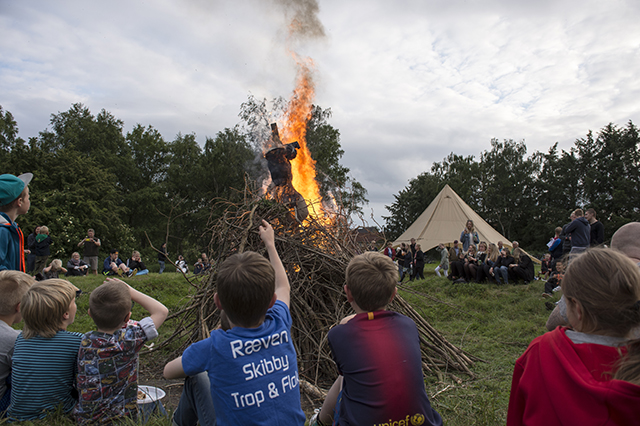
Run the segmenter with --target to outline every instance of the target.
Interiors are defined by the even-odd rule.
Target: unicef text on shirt
[[[258,352],[262,349],[266,349],[272,346],[276,346],[289,341],[288,332],[285,330],[280,333],[276,333],[270,336],[263,338],[248,340],[244,341],[239,339],[230,342],[231,351],[234,359],[239,356],[243,356]]]

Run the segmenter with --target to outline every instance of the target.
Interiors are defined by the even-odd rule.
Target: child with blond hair
[[[68,326],[74,322],[77,309],[76,298],[82,292],[68,281],[61,279],[50,279],[35,283],[27,291],[21,301],[20,308],[24,322],[23,330],[16,340],[12,363],[12,379],[11,404],[7,414],[10,419],[21,421],[41,419],[58,410],[64,413],[71,412],[76,402],[75,380],[76,360],[83,334],[67,331]]]
[[[23,296],[29,288],[35,282],[34,278],[24,272],[4,270],[0,272],[0,293],[2,296],[0,299],[0,412],[3,416],[9,405],[11,396],[10,385],[10,379],[12,359],[16,338],[20,334],[20,330],[15,330],[11,326],[18,323],[22,320],[20,309],[20,303]]]

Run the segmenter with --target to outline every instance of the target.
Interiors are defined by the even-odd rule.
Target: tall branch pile
[[[356,233],[349,229],[349,219],[336,215],[329,225],[310,218],[302,227],[295,222],[287,208],[267,200],[248,197],[244,203],[234,204],[227,202],[223,216],[209,224],[211,273],[200,281],[190,280],[198,290],[185,308],[171,316],[179,321],[175,333],[160,346],[170,345],[178,356],[190,344],[208,337],[210,332],[220,326],[220,314],[213,301],[217,280],[216,266],[233,254],[250,250],[266,255],[266,251],[257,230],[263,218],[272,224],[275,232],[275,243],[291,285],[292,338],[297,352],[300,378],[318,387],[328,388],[338,375],[332,360],[327,340],[327,332],[343,318],[353,312],[343,292],[346,268],[349,262],[360,251],[355,239]],[[416,322],[420,334],[424,374],[452,374],[458,372],[474,376],[469,368],[476,359],[450,343],[441,335],[398,294],[389,308],[410,317]]]

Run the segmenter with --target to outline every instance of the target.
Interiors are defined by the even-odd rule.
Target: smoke
[[[275,0],[275,3],[281,5],[284,9],[286,18],[290,19],[289,36],[296,39],[303,39],[320,38],[325,37],[325,30],[317,15],[319,11],[319,6],[317,0]]]

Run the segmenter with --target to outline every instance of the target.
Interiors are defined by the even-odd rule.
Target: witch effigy
[[[286,144],[282,144],[276,123],[271,123],[272,137],[272,148],[267,151],[264,156],[268,163],[268,167],[272,179],[271,183],[267,189],[267,193],[276,201],[292,209],[296,220],[301,223],[308,215],[308,207],[303,197],[294,187],[292,182],[293,178],[292,169],[290,161],[296,158],[300,145],[297,141]]]

